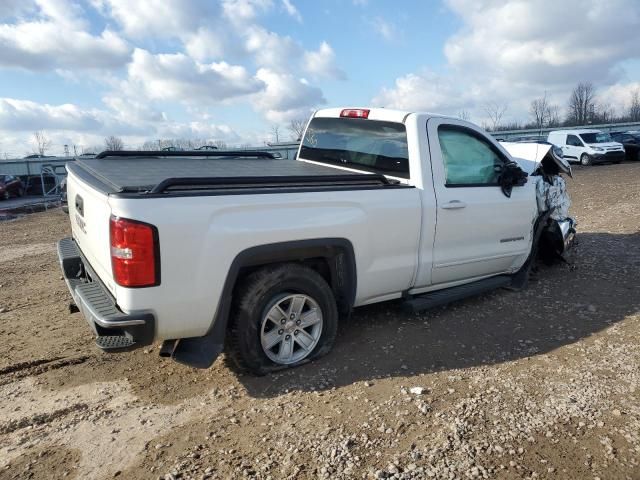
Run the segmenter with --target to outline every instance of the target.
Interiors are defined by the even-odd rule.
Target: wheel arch
[[[205,336],[181,339],[173,350],[172,358],[181,363],[200,368],[208,368],[223,350],[230,312],[235,289],[241,279],[255,269],[269,265],[291,262],[300,263],[311,267],[323,276],[333,291],[340,315],[348,315],[354,305],[357,286],[357,271],[353,244],[346,238],[317,238],[268,244],[251,247],[238,253],[232,262],[228,272],[210,329]]]

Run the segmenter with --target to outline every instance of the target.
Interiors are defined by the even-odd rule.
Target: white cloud
[[[39,19],[8,24],[0,24],[0,66],[21,68],[38,71],[56,69],[107,69],[120,67],[129,59],[130,49],[126,42],[113,32],[107,29],[99,35],[94,35],[85,31],[87,27],[83,10],[76,4],[70,3],[66,0],[36,0]]]
[[[450,79],[429,71],[425,71],[418,74],[410,74],[397,78],[393,87],[383,89],[372,101],[373,105],[406,110],[438,111],[445,113],[453,113],[464,106],[469,100],[462,91],[453,84]]]
[[[106,16],[115,20],[122,28],[126,35],[135,38],[140,38],[146,36],[154,36],[166,38],[172,38],[179,37],[183,34],[197,30],[203,19],[212,19],[219,15],[217,3],[205,0],[92,0],[92,4]]]
[[[31,3],[25,0],[2,0],[0,3],[0,19],[10,18],[21,15],[27,12],[34,7]]]
[[[332,48],[327,42],[323,41],[317,51],[308,51],[304,53],[304,67],[306,71],[315,77],[319,78],[324,77],[345,80],[346,76],[345,72],[337,67],[335,63],[335,54]]]
[[[392,41],[396,40],[398,33],[396,26],[391,22],[380,17],[376,17],[370,21],[370,25],[373,27],[374,31],[381,35],[384,39],[388,41]]]
[[[640,92],[640,81],[635,82],[614,84],[606,88],[597,94],[601,104],[613,108],[618,115],[625,114],[628,110],[631,102],[632,94],[637,91]]]
[[[168,120],[165,115],[158,112],[145,110],[144,105],[128,105],[112,98],[105,101],[111,109],[85,109],[73,104],[52,105],[11,98],[0,98],[0,136],[3,140],[0,155],[21,156],[31,151],[31,140],[32,132],[43,129],[53,142],[51,153],[62,154],[64,144],[89,146],[102,145],[104,137],[112,134],[123,137],[128,148],[138,148],[145,140],[161,138],[201,138],[215,140],[223,140],[229,143],[240,143],[241,136],[229,126],[205,121],[179,122]]]
[[[225,51],[226,44],[225,37],[218,32],[206,27],[201,27],[194,33],[185,35],[185,50],[190,56],[199,61],[207,61],[213,59],[223,58]]]
[[[50,105],[18,100],[4,99],[0,113],[0,133],[15,132],[12,136],[27,134],[35,129],[46,129],[58,138],[68,137],[89,139],[109,134],[125,136],[131,140],[145,136],[208,136],[233,142],[235,133],[227,126],[211,122],[208,112],[215,113],[214,106],[231,102],[245,102],[271,122],[283,122],[306,115],[317,106],[326,103],[322,90],[302,77],[315,81],[323,78],[344,79],[346,74],[336,65],[336,55],[328,42],[322,42],[316,50],[306,50],[300,42],[285,34],[280,34],[263,27],[260,16],[276,9],[301,22],[301,14],[292,0],[149,0],[88,0],[81,2],[66,0],[0,0],[0,18],[8,18],[7,23],[0,22],[0,67],[15,67],[38,71],[53,71],[74,86],[88,81],[101,90],[102,107],[84,108],[74,104]],[[194,122],[173,122],[163,109],[186,113]],[[100,22],[88,16],[90,7],[98,10],[106,26],[100,34]],[[201,108],[202,114],[192,113]]]
[[[266,84],[266,90],[258,94],[254,97],[257,108],[264,113],[269,122],[284,123],[292,119],[307,117],[314,108],[326,102],[321,90],[308,84],[305,80],[298,79],[291,74],[275,72],[267,69],[260,69],[256,76]]]
[[[95,109],[83,109],[73,104],[64,104],[58,105],[42,104],[31,101],[8,98],[0,98],[0,130],[11,131],[23,131],[30,132],[41,129],[62,131],[91,132],[113,131],[115,133],[136,133],[141,131],[136,125],[125,123],[113,115],[103,110]]]
[[[216,102],[250,94],[259,91],[263,86],[261,82],[255,78],[250,76],[244,67],[230,65],[224,62],[204,64],[197,62],[188,56],[180,53],[176,54],[163,54],[153,55],[145,50],[135,49],[131,63],[128,65],[129,80],[136,85],[152,100],[175,100],[187,103]]]
[[[218,125],[206,122],[194,121],[185,123],[175,122],[168,122],[161,124],[157,127],[157,136],[160,138],[179,139],[186,138],[194,138],[212,140],[222,140],[229,143],[238,143],[243,139],[230,127],[226,125]]]
[[[286,12],[298,22],[302,22],[302,17],[300,13],[293,3],[289,0],[282,0],[283,7],[285,8]]]
[[[79,70],[85,69],[116,68],[124,65],[129,58],[130,50],[127,44],[116,34],[108,30],[103,31],[100,36],[94,36],[86,32],[66,30],[53,23],[45,22],[31,22],[14,25],[0,25],[0,66],[21,68],[38,71],[60,68],[65,69],[71,68]]]
[[[272,0],[222,0],[223,11],[228,20],[233,22],[242,24],[254,21],[260,12],[265,11],[272,6]]]
[[[532,82],[559,83],[573,83],[580,80],[607,82],[615,77],[614,67],[622,59],[640,55],[638,47],[638,36],[631,33],[640,31],[640,4],[635,0],[568,0],[561,2],[553,0],[503,2],[495,0],[449,0],[448,4],[461,18],[465,25],[459,33],[448,40],[445,46],[445,52],[451,66],[466,71],[477,71],[483,74],[492,71],[511,80]]]
[[[246,27],[245,34],[245,47],[247,51],[252,54],[255,62],[258,66],[283,71],[287,71],[291,69],[292,63],[299,59],[303,52],[301,46],[290,37],[278,35],[277,33],[271,32],[257,25],[251,25]]]
[[[72,3],[67,0],[35,0],[40,11],[40,15],[55,24],[63,28],[81,29],[85,29],[87,25],[84,19],[84,13],[81,7],[76,3]]]
[[[482,105],[490,101],[507,104],[508,108],[505,120],[527,120],[530,101],[546,93],[551,102],[565,108],[571,90],[579,81],[592,81],[602,93],[602,102],[609,86],[619,83],[623,70],[619,62],[632,58],[640,58],[637,35],[630,33],[640,31],[640,4],[635,0],[569,0],[561,2],[554,0],[540,0],[536,2],[517,0],[506,2],[499,0],[447,0],[447,4],[462,21],[461,29],[446,42],[444,49],[448,64],[441,74],[427,69],[397,77],[394,85],[381,90],[374,100],[378,105],[411,109],[426,109],[454,115],[462,109],[470,110],[475,120],[485,118]]]

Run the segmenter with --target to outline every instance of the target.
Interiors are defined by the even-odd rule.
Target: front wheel
[[[592,161],[590,156],[587,154],[585,153],[581,155],[580,160],[581,165],[586,166],[587,166],[591,165]]]
[[[266,267],[252,273],[240,284],[236,292],[226,345],[227,355],[233,367],[259,375],[283,368],[296,366],[319,357],[331,349],[337,333],[338,313],[332,290],[322,276],[312,269],[296,264],[286,264]]]
[[[18,197],[23,197],[25,192],[24,193],[24,189],[22,187],[18,189],[17,194]]]

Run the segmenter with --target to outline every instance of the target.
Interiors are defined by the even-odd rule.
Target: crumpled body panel
[[[536,190],[537,203],[539,212],[543,212],[548,210],[552,211],[550,217],[555,220],[565,220],[569,215],[569,210],[571,202],[567,189],[565,180],[561,176],[557,175],[552,177],[552,183],[550,184],[541,176],[537,177]]]

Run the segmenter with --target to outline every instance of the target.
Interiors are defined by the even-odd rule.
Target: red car
[[[20,197],[24,195],[25,191],[24,185],[20,178],[13,175],[8,175],[0,174],[0,198],[4,199],[8,199],[12,196]]]

